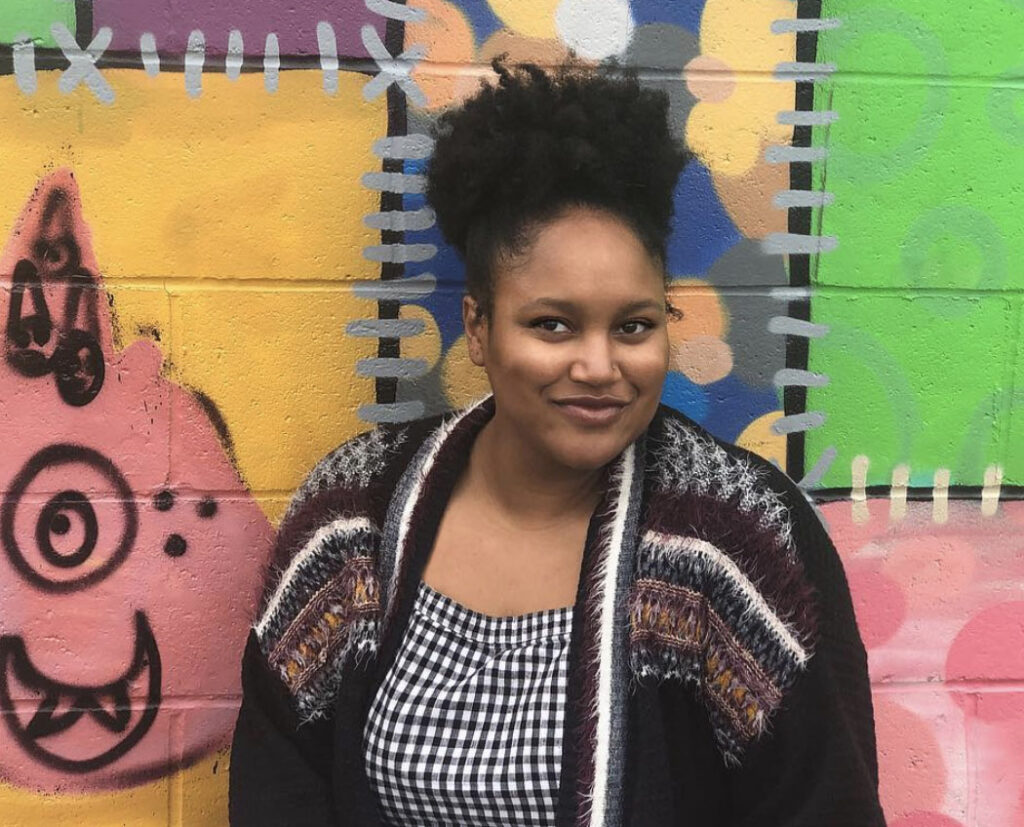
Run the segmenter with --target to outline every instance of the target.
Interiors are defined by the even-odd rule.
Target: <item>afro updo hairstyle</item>
[[[457,250],[465,262],[467,291],[484,317],[492,313],[494,265],[502,258],[525,254],[542,226],[572,207],[590,207],[609,212],[632,228],[651,255],[663,265],[673,209],[672,195],[678,176],[691,156],[671,133],[668,124],[668,97],[663,92],[641,87],[634,72],[602,73],[569,62],[550,74],[533,64],[521,64],[509,69],[500,57],[491,63],[498,76],[497,86],[482,82],[480,90],[459,107],[441,114],[433,132],[437,143],[427,171],[426,199],[434,209],[443,238]]]

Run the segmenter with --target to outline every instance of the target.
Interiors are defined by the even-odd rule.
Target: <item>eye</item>
[[[623,333],[629,336],[633,336],[642,334],[654,328],[654,323],[648,320],[640,319],[633,319],[623,323],[620,328]]]
[[[30,458],[14,478],[0,508],[0,545],[15,569],[32,585],[49,592],[65,592],[78,590],[104,578],[119,566],[133,547],[138,529],[138,516],[133,492],[114,463],[94,450],[74,444],[54,444],[43,449]]]
[[[562,333],[571,332],[567,324],[560,319],[554,318],[543,318],[532,321],[530,327],[543,330],[550,333]]]

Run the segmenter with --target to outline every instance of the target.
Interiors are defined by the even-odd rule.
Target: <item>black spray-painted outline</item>
[[[12,368],[27,378],[38,378],[52,372],[60,396],[67,404],[78,407],[88,405],[99,393],[105,380],[105,363],[103,351],[96,337],[86,330],[73,327],[67,330],[57,330],[57,343],[50,357],[32,346],[42,347],[50,341],[55,329],[43,291],[42,280],[36,267],[29,259],[22,259],[16,264],[12,280],[11,297],[5,330],[7,339],[6,358]],[[73,325],[78,315],[83,291],[94,286],[93,278],[85,273],[75,273],[69,277],[70,284],[65,303],[65,323]],[[31,297],[34,313],[22,316],[25,292]],[[83,350],[87,354],[84,360],[79,357]]]
[[[99,533],[96,515],[86,495],[76,490],[71,489],[62,491],[50,498],[44,506],[36,524],[35,534],[37,546],[43,558],[52,565],[59,568],[74,568],[87,560],[95,548]],[[57,532],[62,535],[70,529],[70,522],[64,514],[65,511],[74,511],[84,523],[84,538],[78,549],[69,554],[62,554],[54,548],[50,538],[53,522],[58,517],[63,517],[62,530]]]
[[[26,753],[41,763],[65,772],[82,774],[98,770],[116,761],[136,746],[151,728],[159,710],[162,697],[162,667],[157,643],[144,612],[138,610],[135,614],[136,640],[133,661],[119,679],[103,685],[79,686],[50,679],[43,675],[32,665],[21,636],[8,635],[0,636],[0,711],[11,734]],[[115,746],[89,759],[72,759],[56,755],[39,744],[38,740],[69,729],[83,714],[90,713],[107,731],[122,732],[131,720],[131,707],[127,690],[148,666],[149,674],[146,703],[138,723]],[[22,726],[16,714],[8,676],[10,670],[25,687],[43,692],[43,699],[28,726]],[[62,695],[74,697],[75,701],[67,712],[53,716]],[[106,695],[115,698],[113,715],[98,703],[97,697]]]
[[[112,461],[93,449],[70,443],[58,443],[41,449],[28,460],[12,481],[0,509],[0,542],[4,547],[13,566],[28,582],[44,591],[62,593],[78,590],[104,578],[120,565],[134,545],[138,529],[138,513],[132,492],[126,480]],[[120,542],[108,561],[88,574],[77,579],[57,582],[44,577],[34,570],[22,554],[14,530],[16,511],[20,500],[33,480],[42,470],[71,463],[81,463],[101,473],[113,486],[124,512],[124,528]]]

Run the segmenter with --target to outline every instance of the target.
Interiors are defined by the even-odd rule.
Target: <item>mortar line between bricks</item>
[[[166,375],[163,365],[172,366],[175,362],[176,334],[175,315],[175,297],[167,288],[166,280],[162,280],[162,287],[166,295],[167,305],[167,331],[165,337],[167,341],[166,350],[161,348],[164,354],[161,375]],[[170,488],[174,457],[174,435],[179,432],[174,430],[176,415],[179,405],[172,396],[168,401],[168,434],[166,442],[166,459],[164,481]],[[113,296],[109,284],[104,278],[104,286],[109,296]],[[116,313],[116,297],[113,308]]]
[[[277,499],[289,499],[294,493],[296,489],[269,489],[265,490],[213,489],[177,487],[173,485],[162,485],[149,490],[135,493],[135,501],[147,502],[152,495],[161,490],[170,490],[174,495],[176,503],[183,502],[190,504],[197,503],[206,497],[216,497],[221,502],[247,502],[254,498]],[[64,489],[55,487],[51,490],[41,487],[19,499],[19,503],[32,504],[45,504],[52,495]],[[110,496],[97,496],[90,494],[89,499],[91,503],[105,503],[120,502],[121,498]]]
[[[973,740],[970,736],[970,725],[965,725],[962,729],[964,748],[964,754],[966,773],[966,795],[967,799],[965,816],[968,825],[978,825],[977,814],[979,808],[978,804],[981,786],[973,779],[975,760],[975,749]],[[967,700],[970,705],[969,714],[969,720],[976,720],[977,712],[977,696],[972,696]]]
[[[826,77],[803,81],[823,85],[844,81],[868,82],[880,85],[929,86],[940,85],[956,87],[1007,88],[1024,90],[1024,75],[1017,77],[1007,77],[1003,75],[940,75],[844,70],[838,67]],[[722,70],[704,69],[689,73],[688,77],[703,80],[714,80],[719,76],[741,80],[770,83],[793,82],[792,78],[777,75],[775,67],[768,69],[734,69]],[[468,75],[483,74],[491,72],[489,64],[433,62],[427,58],[417,64],[417,71],[423,70],[423,74]],[[630,66],[636,69],[641,79],[683,82],[678,70],[668,70],[658,67]]]
[[[1024,76],[910,73],[843,69],[838,67],[826,77],[810,81],[818,84],[849,80],[860,82],[876,82],[880,85],[928,86],[937,85],[993,88],[1024,88]],[[435,61],[427,56],[415,61],[392,59],[396,65],[416,63],[418,73],[450,76],[474,76],[492,73],[490,63]],[[739,80],[769,83],[792,82],[791,78],[778,76],[776,67],[768,69],[736,68],[725,70],[703,69],[689,73],[696,79],[712,79],[721,76]],[[101,69],[120,68],[145,70],[138,50],[105,53],[96,64]],[[280,54],[281,71],[322,71],[319,54]],[[370,57],[338,55],[339,72],[375,74],[378,68]],[[59,50],[36,48],[37,71],[66,69],[67,60]],[[631,65],[643,79],[685,82],[678,70],[655,66]],[[159,50],[161,71],[184,71],[185,50]],[[244,54],[243,73],[262,73],[263,52],[253,51]],[[203,73],[219,74],[224,72],[224,54],[207,52]],[[541,62],[541,68],[557,68],[558,64]]]
[[[241,696],[232,696],[231,698],[194,696],[175,696],[163,698],[158,707],[165,712],[177,712],[194,710],[221,709],[237,709],[241,701]],[[13,713],[34,712],[39,708],[40,698],[36,697],[27,699],[13,699]],[[137,711],[146,707],[142,704],[136,705],[132,704],[128,707]],[[103,709],[123,709],[123,706],[108,707]]]
[[[104,282],[108,287],[148,289],[164,289],[172,296],[189,292],[213,292],[219,290],[273,290],[281,292],[297,291],[352,289],[357,285],[379,280],[368,278],[293,278],[283,277],[265,278],[258,276],[247,277],[189,276],[185,277],[132,275],[128,276],[103,275]],[[976,298],[997,296],[1010,297],[1024,297],[1024,285],[995,289],[960,287],[933,287],[849,285],[814,285],[809,288],[812,297],[847,294],[874,294],[880,296],[905,297],[909,294],[915,297],[963,297]],[[701,278],[700,283],[674,286],[674,290],[693,291],[713,289],[717,292],[768,296],[772,290],[791,287],[786,283],[756,285],[720,284]],[[436,287],[449,286],[463,288],[463,281],[437,278]],[[0,287],[9,287],[10,275],[0,276]]]
[[[191,505],[199,502],[206,497],[212,497],[224,503],[238,502],[280,500],[289,501],[295,493],[295,488],[262,489],[256,488],[240,492],[237,488],[227,489],[186,488],[168,485],[163,487],[172,491],[177,500]],[[944,492],[949,502],[977,502],[981,500],[983,487],[978,485],[950,485]],[[851,488],[824,488],[808,490],[808,495],[818,504],[826,504],[851,501]],[[931,502],[934,498],[933,488],[915,486],[904,489],[908,503],[914,504]],[[1004,483],[1000,488],[1000,503],[1018,502],[1024,500],[1024,486]],[[891,486],[887,484],[866,486],[865,490],[867,501],[885,501],[891,499]],[[28,504],[45,504],[57,490],[40,490],[24,497],[20,501]],[[135,502],[147,502],[160,488],[136,493]],[[118,498],[110,497],[90,496],[90,501],[96,503],[120,502]]]
[[[992,680],[938,681],[921,680],[872,682],[870,687],[874,693],[897,693],[909,691],[921,692],[926,691],[944,691],[970,695],[989,694],[1024,693],[1024,678],[1011,680],[1002,679]]]

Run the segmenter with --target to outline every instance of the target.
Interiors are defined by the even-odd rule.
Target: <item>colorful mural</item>
[[[1024,387],[1017,208],[1023,188],[1020,2],[984,0],[949,13],[928,0],[892,5],[875,0],[351,0],[184,2],[178,0],[10,0],[0,5],[0,239],[0,311],[4,353],[0,377],[0,769],[0,810],[5,824],[226,824],[227,741],[238,700],[237,658],[264,579],[273,530],[291,491],[319,456],[375,421],[400,421],[466,403],[487,387],[469,360],[460,328],[461,264],[442,240],[422,196],[433,120],[488,78],[493,56],[555,65],[566,57],[623,63],[669,95],[674,131],[696,154],[675,191],[676,230],[668,253],[673,302],[684,314],[671,325],[672,363],[664,400],[786,469],[820,505],[848,571],[873,675],[885,811],[897,827],[1024,827],[1023,765],[1011,747],[1024,736],[1022,608],[1020,387]]]
[[[869,500],[861,505],[835,501],[822,508],[831,532],[837,537],[855,601],[858,620],[869,656],[878,740],[882,799],[890,824],[943,827],[1024,824],[1024,773],[1020,773],[1020,744],[1024,738],[1024,543],[1024,502],[1006,502],[996,515],[985,516],[979,503],[960,500],[944,504],[914,502],[900,506],[897,500]]]
[[[822,35],[819,59],[841,68],[833,79],[819,84],[818,108],[836,112],[839,120],[818,132],[818,145],[828,153],[816,170],[833,199],[817,216],[821,233],[839,240],[836,249],[820,256],[812,316],[830,329],[811,349],[810,370],[829,376],[829,385],[808,391],[808,409],[823,412],[829,424],[808,434],[809,458],[835,447],[837,459],[822,480],[827,487],[849,487],[852,458],[862,453],[871,459],[867,484],[888,484],[896,465],[909,465],[911,485],[930,486],[935,469],[949,469],[952,485],[981,486],[987,467],[999,464],[1006,484],[1024,483],[1024,457],[1015,420],[1021,286],[1024,275],[1016,264],[1024,253],[1024,231],[1019,220],[1019,196],[1024,180],[1021,147],[1020,87],[1020,36],[1024,28],[1024,8],[1001,1],[974,3],[965,15],[948,15],[926,0],[891,5],[877,2],[839,2],[825,4],[843,25]]]
[[[438,111],[471,93],[487,74],[486,61],[498,54],[549,65],[563,59],[569,49],[594,62],[611,56],[638,70],[643,81],[669,93],[674,130],[696,151],[697,159],[686,168],[675,193],[676,231],[670,243],[669,264],[675,302],[685,319],[672,327],[673,360],[664,398],[721,436],[758,449],[785,464],[784,438],[770,428],[783,415],[774,376],[785,366],[785,341],[767,326],[780,307],[769,288],[788,285],[782,250],[762,244],[786,230],[787,214],[772,201],[777,192],[788,189],[788,162],[771,151],[791,143],[793,127],[778,121],[777,113],[793,108],[794,83],[784,76],[767,83],[748,81],[749,73],[773,73],[778,65],[794,59],[795,33],[772,31],[773,20],[794,16],[792,3],[781,0],[743,9],[744,26],[735,27],[736,3],[605,3],[593,14],[589,3],[449,3],[438,0],[417,0],[409,5],[423,9],[428,18],[408,24],[407,41],[424,44],[431,61],[477,65],[476,72],[445,73],[423,61],[411,73],[422,89],[422,99],[410,99],[408,127],[424,134]],[[407,275],[432,278],[430,293],[413,302],[429,314],[428,330],[439,339],[439,361],[429,361],[422,375],[398,383],[395,397],[432,411],[464,403],[486,386],[466,356],[459,309],[463,278],[460,263],[432,225],[410,228],[405,241],[418,251],[405,259]],[[403,193],[403,209],[419,216],[425,206],[421,192]],[[406,175],[421,174],[427,153],[404,161]]]
[[[154,342],[141,339],[122,349],[114,344],[110,306],[72,172],[58,169],[41,180],[14,227],[0,261],[0,271],[13,274],[0,293],[4,358],[0,366],[0,428],[7,437],[0,463],[0,545],[0,716],[0,778],[18,787],[72,793],[138,785],[227,747],[234,720],[237,667],[268,560],[273,530],[231,463],[229,431],[211,399],[163,377],[161,352]]]
[[[1024,182],[1019,48],[1024,18],[1020,4],[993,2],[960,7],[956,16],[935,3],[824,0],[815,60],[813,128],[805,166],[821,199],[813,206],[813,225],[823,244],[806,291],[805,322],[793,332],[809,343],[791,367],[807,371],[808,389],[795,410],[808,420],[804,460],[833,537],[844,559],[869,657],[873,683],[883,800],[890,824],[900,827],[963,827],[1024,824],[1023,704],[1024,550],[1020,541],[1022,456],[1017,412],[1021,363],[1021,273],[1016,266],[1024,239],[1016,215]]]

